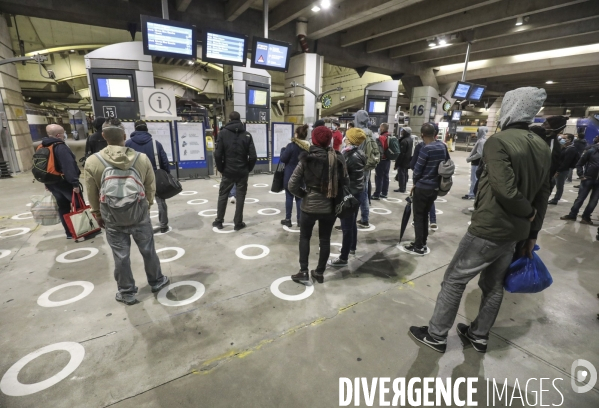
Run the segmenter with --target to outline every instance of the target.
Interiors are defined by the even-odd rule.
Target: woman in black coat
[[[292,222],[291,220],[294,198],[296,202],[297,222],[298,226],[300,222],[300,214],[301,198],[295,196],[289,191],[288,186],[289,181],[299,161],[300,152],[308,152],[310,147],[309,142],[305,140],[308,133],[308,125],[306,124],[295,128],[295,137],[293,137],[288,145],[281,150],[280,161],[285,164],[284,177],[284,187],[286,195],[286,215],[285,219],[281,221],[281,224],[292,228]]]

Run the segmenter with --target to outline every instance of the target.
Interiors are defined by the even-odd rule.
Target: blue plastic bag
[[[533,259],[528,258],[528,256],[523,256],[512,263],[509,267],[504,282],[504,286],[505,290],[511,293],[538,293],[549,287],[553,282],[551,275],[542,261],[536,253],[541,247],[535,245],[533,252]]]

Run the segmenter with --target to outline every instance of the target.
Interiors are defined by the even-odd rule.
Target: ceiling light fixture
[[[435,38],[429,38],[428,40],[427,38],[428,46],[431,47],[432,47],[436,46]]]
[[[515,25],[517,26],[521,26],[523,23],[523,17],[518,15],[517,20]]]
[[[316,12],[320,11],[320,7],[319,7],[315,5],[315,6],[312,7],[311,11]]]
[[[554,84],[554,81],[550,80],[549,80],[544,83],[548,84]]]
[[[442,46],[447,44],[447,42],[444,36],[443,37],[439,37],[438,40],[438,45]]]
[[[329,0],[322,0],[321,3],[321,7],[324,9],[328,9],[331,5],[331,1]]]

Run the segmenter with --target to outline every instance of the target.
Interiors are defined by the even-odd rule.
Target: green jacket
[[[489,138],[485,144],[483,152],[484,169],[481,175],[469,232],[478,237],[494,241],[520,241],[529,238],[535,238],[542,227],[550,193],[549,175],[551,163],[551,152],[545,141],[527,129],[527,124],[517,123]],[[532,224],[529,220],[536,208],[537,212]]]

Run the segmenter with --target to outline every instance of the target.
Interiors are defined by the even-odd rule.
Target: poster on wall
[[[249,132],[252,136],[258,158],[261,159],[268,158],[268,125],[265,123],[246,123],[246,131]]]
[[[167,155],[169,162],[174,162],[173,148],[171,132],[171,121],[159,122],[153,122],[147,121],[148,132],[152,135],[153,139],[161,143]],[[128,140],[135,129],[134,122],[122,122],[125,129],[126,137]]]
[[[204,146],[204,134],[203,123],[199,122],[176,122],[178,142],[179,161],[201,161],[206,160]]]
[[[282,148],[286,146],[291,140],[294,135],[294,125],[291,123],[272,123],[273,145],[273,157],[280,158],[280,153]]]

